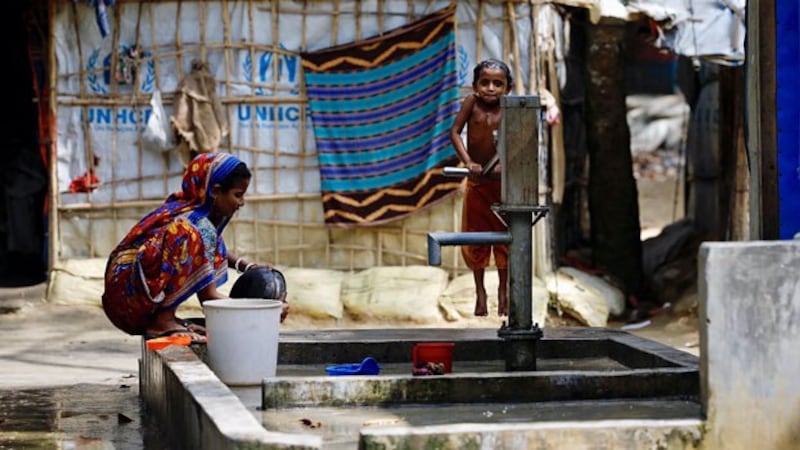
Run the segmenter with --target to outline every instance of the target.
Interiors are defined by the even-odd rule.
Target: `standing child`
[[[485,172],[484,168],[496,154],[495,136],[501,121],[500,97],[509,94],[513,78],[507,64],[495,59],[488,59],[477,64],[473,72],[473,93],[465,98],[450,132],[450,138],[460,159],[469,171],[462,215],[462,232],[506,231],[507,227],[490,208],[493,203],[499,203],[501,194],[500,167],[498,163]],[[508,247],[504,245],[471,245],[461,247],[464,260],[473,273],[476,290],[476,302],[474,315],[487,316],[487,296],[484,284],[484,273],[493,252],[499,277],[498,300],[498,316],[508,316]],[[466,148],[461,138],[461,132],[467,124],[467,143]]]

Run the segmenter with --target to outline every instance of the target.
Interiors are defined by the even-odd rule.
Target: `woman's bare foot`
[[[487,305],[487,295],[485,290],[478,290],[476,293],[476,303],[474,313],[475,316],[488,316]]]
[[[175,335],[186,335],[191,337],[193,342],[200,343],[207,343],[206,336],[188,328],[184,325],[182,320],[177,318],[173,309],[166,309],[156,312],[154,319],[150,326],[145,330],[145,339],[150,339],[156,337]]]
[[[509,300],[508,298],[507,289],[502,287],[498,289],[498,316],[508,316],[509,310]]]

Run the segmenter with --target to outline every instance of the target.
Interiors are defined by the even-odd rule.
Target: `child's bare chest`
[[[499,109],[496,111],[488,111],[476,108],[469,117],[469,125],[475,127],[488,128],[493,130],[498,128],[501,120],[501,113]]]

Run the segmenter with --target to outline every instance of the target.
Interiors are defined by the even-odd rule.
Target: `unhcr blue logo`
[[[139,93],[153,93],[155,85],[155,69],[152,58],[145,62],[140,61],[145,58],[150,58],[151,52],[142,52],[135,46],[120,45],[117,63],[112,74],[112,53],[102,54],[98,48],[90,54],[86,67],[88,71],[87,78],[89,88],[94,94],[107,95],[113,78],[117,82],[120,93],[133,92],[134,83],[138,83]],[[83,118],[88,121],[95,131],[138,132],[144,125],[152,112],[150,107],[136,109],[129,107],[92,107],[81,113]]]
[[[298,81],[300,66],[300,57],[288,53],[267,51],[255,54],[255,59],[248,50],[241,68],[246,82],[268,85],[275,83],[280,86],[289,88],[289,94],[293,96],[299,96]],[[300,105],[284,104],[254,105],[250,104],[239,104],[237,114],[239,121],[246,125],[258,128],[297,128],[301,113]],[[254,90],[254,94],[258,96],[274,95],[270,89],[258,85]],[[287,50],[284,45],[280,43],[280,49]],[[308,120],[306,125],[309,129],[312,123]]]
[[[150,59],[144,63],[139,63],[141,59],[150,58],[153,53],[145,51],[139,51],[136,46],[121,45],[118,54],[119,55],[114,76],[121,92],[133,91],[133,83],[139,82],[139,93],[152,93],[155,86],[155,72],[154,61]],[[96,49],[90,54],[86,68],[88,72],[87,79],[90,90],[95,94],[108,95],[112,77],[112,56],[110,52],[104,55],[100,54],[100,49]],[[98,73],[97,68],[102,67],[102,71]]]
[[[299,66],[299,58],[295,55],[284,53],[277,54],[267,51],[260,54],[256,54],[257,60],[255,71],[250,52],[247,52],[245,60],[242,67],[246,81],[253,82],[253,75],[255,75],[257,83],[270,84],[277,80],[277,85],[292,86],[291,95],[298,95],[297,81]],[[267,95],[263,87],[257,87],[255,91],[255,95]],[[280,44],[281,50],[287,50],[284,45]],[[275,77],[274,70],[277,70],[277,77]]]

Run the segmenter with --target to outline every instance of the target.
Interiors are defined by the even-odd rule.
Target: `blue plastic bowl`
[[[361,363],[334,365],[325,367],[325,369],[328,375],[334,376],[355,375],[376,375],[380,373],[380,367],[377,362],[373,357],[366,357]]]

